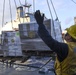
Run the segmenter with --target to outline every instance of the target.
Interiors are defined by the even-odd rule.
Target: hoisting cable
[[[21,23],[19,14],[17,8],[16,1],[14,0],[15,5],[17,12],[19,20],[20,24]]]
[[[50,7],[48,0],[47,0],[47,4],[50,12],[51,18],[53,19],[52,13]]]
[[[22,4],[20,0],[19,1],[19,2],[22,7]]]
[[[56,17],[57,21],[58,19],[58,17],[53,4],[52,0],[50,0],[51,3],[55,13]]]
[[[4,0],[3,5],[3,11],[2,22],[2,29],[3,27],[4,21],[4,17],[5,5],[5,0]],[[1,43],[3,46],[3,37],[5,37],[1,35]]]
[[[11,5],[10,0],[9,1],[10,13],[11,20],[12,26],[12,30],[13,28],[12,16]]]
[[[48,0],[47,1],[47,2],[49,9],[51,15],[52,21],[51,20],[52,23],[50,24],[53,24],[54,34],[55,32],[54,25],[52,13],[50,8]],[[43,66],[38,69],[37,70],[37,71],[41,69],[47,65],[51,60],[51,57]],[[55,37],[56,39],[56,35],[55,33]]]
[[[24,24],[24,19],[25,15],[24,17],[24,12],[22,12],[23,14],[23,22]],[[20,0],[19,1],[20,4],[23,8],[24,4],[23,6]]]
[[[60,26],[61,35],[62,35],[62,31],[61,27],[57,14],[53,4],[52,0],[50,0],[51,3],[55,13],[56,17],[55,21],[59,21],[58,22]]]
[[[35,0],[33,0],[33,12],[35,12]]]
[[[23,22],[24,24],[25,16],[25,10],[26,0],[25,0],[24,11],[23,15],[24,14],[23,18]],[[26,19],[27,21],[27,18]]]
[[[25,12],[26,9],[27,1],[25,0],[25,4],[24,8],[25,6],[24,10],[24,14],[27,14],[25,13],[26,11]],[[28,20],[26,16],[24,15],[24,18],[25,18],[25,16],[28,23]],[[24,19],[23,18],[23,23],[24,21],[26,19]]]
[[[2,22],[2,28],[3,28],[4,21],[4,17],[5,5],[5,0],[4,0],[3,5],[3,11]],[[1,37],[1,44],[3,45],[4,34],[0,33],[2,34]],[[3,50],[3,58],[4,56],[4,48]],[[4,29],[2,29],[2,30],[3,30]]]
[[[27,0],[25,0],[25,7],[27,4]]]
[[[4,17],[5,5],[5,0],[4,0],[3,5],[3,11],[2,22],[2,26],[3,28],[4,21]]]
[[[51,18],[52,18],[51,23],[53,26],[54,33],[55,35],[55,39],[56,37],[54,26],[53,18],[52,13],[50,7],[48,0],[47,0],[47,4],[50,12]],[[47,65],[51,60],[51,57],[44,65],[37,70],[38,71]]]
[[[24,11],[24,15],[25,13],[26,15],[26,12],[27,0],[25,0],[25,3],[24,8],[25,6]],[[25,15],[24,16],[24,18],[23,23],[26,18],[27,23],[28,21],[28,17]]]
[[[27,69],[25,71],[29,72],[27,71],[32,72],[38,71],[46,66],[52,59],[53,58],[49,58],[49,60],[47,60],[47,62],[40,67],[39,68],[31,65],[25,65],[17,64],[13,63],[13,64],[21,66],[27,66],[25,67],[35,68],[35,70],[31,71]]]
[[[33,15],[34,17],[35,9],[35,0],[33,0]],[[37,33],[35,26],[35,22],[34,25],[34,32]],[[37,53],[38,55],[38,52]]]
[[[56,19],[54,20],[57,20],[60,24],[59,19],[57,15],[56,11],[53,4],[52,0],[50,0],[51,3],[55,13],[56,17]]]
[[[72,2],[76,4],[76,2],[73,0],[71,0]]]
[[[52,0],[50,0],[51,3],[55,13],[56,17],[56,19],[60,25],[60,23],[58,17],[53,4]],[[61,72],[62,72],[62,68],[60,63]],[[61,25],[60,28],[61,33],[62,35]],[[56,32],[55,31],[55,33],[56,33]],[[62,57],[62,56],[61,55],[61,57]],[[61,73],[61,75],[62,75],[62,74]]]
[[[47,0],[47,3],[50,13],[52,20],[51,18],[51,23],[53,26],[53,27],[55,38],[56,40],[56,36],[54,24],[52,13],[50,8],[49,1]]]

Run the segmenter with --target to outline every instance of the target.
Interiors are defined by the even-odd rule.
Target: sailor
[[[67,42],[66,43],[62,42],[59,42],[53,39],[52,37],[48,32],[44,24],[43,25],[44,18],[44,14],[42,15],[40,14],[40,10],[37,10],[34,15],[35,18],[39,26],[38,29],[38,33],[41,38],[51,50],[55,52],[57,56],[56,55],[55,68],[56,75],[76,75],[76,25],[73,25],[65,30],[68,32],[65,34],[64,38]]]

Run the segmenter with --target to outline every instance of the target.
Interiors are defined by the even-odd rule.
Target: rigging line
[[[60,23],[58,17],[55,9],[53,4],[52,0],[50,0],[51,3],[54,10],[56,16],[56,20]]]
[[[26,0],[25,0],[24,11],[23,15],[24,13],[23,20],[23,24],[25,20],[25,11],[26,7],[25,9],[26,4]],[[27,20],[27,19],[26,18],[26,20]]]
[[[5,0],[4,0],[3,5],[3,11],[2,22],[2,29],[3,27],[4,21],[4,17],[5,5]],[[1,43],[3,46],[3,40],[4,42],[3,38],[4,40],[4,35],[1,35]],[[4,56],[4,49],[3,51],[3,58]]]
[[[55,9],[53,4],[52,0],[50,0],[51,3],[55,13],[56,17],[56,20],[58,21],[59,25],[61,23],[60,22]],[[60,30],[62,35],[62,32],[61,25],[60,25]]]
[[[5,5],[5,0],[4,0],[3,5],[3,11],[2,22],[2,29],[3,27],[4,21],[4,17]],[[4,35],[2,36],[1,34],[1,43],[3,46],[3,39]],[[4,54],[4,49],[3,52]]]
[[[10,13],[11,20],[12,26],[12,30],[13,28],[12,16],[11,5],[10,0],[9,1]]]
[[[39,68],[39,70],[46,66],[52,59],[50,58],[43,66]]]
[[[4,17],[5,5],[5,0],[4,0],[3,5],[3,11],[2,22],[2,28],[3,26],[4,21]]]
[[[20,5],[23,6],[20,0],[19,1]],[[24,15],[23,17],[23,24],[24,22]],[[23,11],[22,13],[24,14]]]
[[[25,21],[25,19],[28,21],[27,17],[25,16],[26,12],[25,14],[26,10],[25,12],[26,9],[27,1],[25,0],[25,5],[22,6],[24,6],[24,10],[23,15],[24,13],[23,20],[23,24]]]
[[[72,2],[76,4],[76,2],[73,0],[71,0]]]
[[[33,0],[33,15],[34,17],[35,9],[35,0]],[[34,33],[38,33],[36,31],[35,24],[34,22],[34,31],[35,29]]]
[[[58,17],[55,9],[53,4],[52,0],[50,0],[51,3],[55,13],[57,20],[58,18]]]
[[[52,13],[50,7],[48,0],[47,1],[48,6],[50,13],[52,20],[53,18]]]
[[[25,5],[26,7],[27,6],[27,0],[25,0]],[[25,16],[23,17],[26,17],[26,21],[28,22],[28,18]],[[24,11],[24,13],[25,15],[26,13],[26,11]],[[25,7],[25,9],[24,10],[27,8]]]
[[[19,20],[20,24],[21,23],[19,15],[17,8],[16,1],[14,0],[15,5],[17,12]]]
[[[27,2],[27,0],[25,0],[25,5]]]
[[[33,12],[35,12],[35,0],[33,0]]]
[[[48,0],[47,1],[47,2],[50,13],[52,20],[51,18],[51,23],[53,26],[54,34],[56,40],[56,34],[54,24],[52,13],[50,7]]]
[[[25,16],[25,10],[26,0],[25,0],[24,11],[23,15],[24,14],[23,18],[23,22],[24,24]]]
[[[22,7],[22,4],[20,0],[19,1],[19,2]]]

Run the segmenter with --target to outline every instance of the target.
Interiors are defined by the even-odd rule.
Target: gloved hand
[[[44,18],[44,14],[41,15],[40,11],[38,10],[37,10],[34,15],[35,18],[37,23],[39,24],[37,25],[39,25],[43,24]]]

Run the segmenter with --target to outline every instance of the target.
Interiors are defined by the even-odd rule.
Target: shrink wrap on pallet
[[[25,23],[19,24],[19,28],[20,36],[22,43],[22,50],[38,50],[41,51],[39,50],[43,51],[50,50],[50,49],[41,39],[38,34],[38,24],[35,22],[31,22],[29,23]],[[51,36],[56,40],[60,42],[62,42],[62,37],[60,24],[56,21],[54,21],[50,19],[46,20],[45,19],[44,24],[45,26]]]
[[[4,35],[3,44],[3,46],[4,56],[22,56],[21,43],[20,36],[19,35],[19,31],[6,31],[2,32],[2,35]],[[20,54],[21,55],[19,55],[19,54]]]

